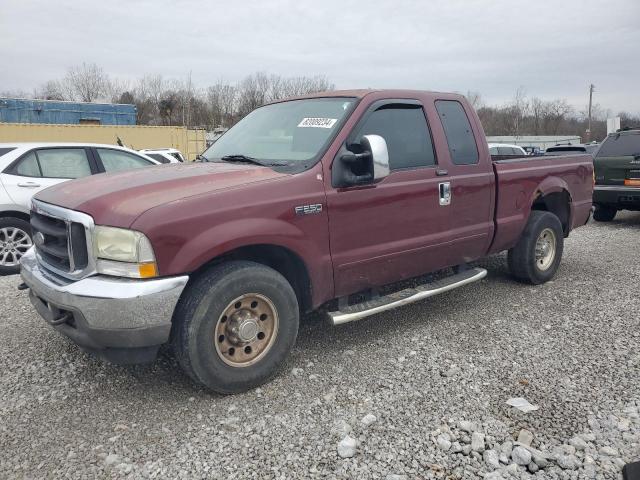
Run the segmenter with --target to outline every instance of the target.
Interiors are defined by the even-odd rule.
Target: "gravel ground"
[[[639,300],[640,270],[636,264],[640,239],[640,214],[627,213],[608,225],[592,223],[574,232],[566,242],[564,259],[555,281],[536,287],[514,283],[508,276],[503,254],[480,262],[490,271],[487,279],[433,299],[340,327],[329,327],[316,316],[303,319],[298,343],[282,373],[273,382],[246,394],[222,397],[193,386],[167,353],[151,366],[115,367],[96,361],[47,327],[30,306],[25,292],[17,292],[18,276],[0,278],[0,329],[0,477],[5,478],[259,478],[509,478],[619,478],[622,463],[640,459],[640,401]],[[511,397],[523,397],[540,409],[526,414],[504,403]]]

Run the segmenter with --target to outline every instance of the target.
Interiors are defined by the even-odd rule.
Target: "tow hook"
[[[28,289],[29,287],[26,283],[22,282],[24,283],[19,284],[17,288],[17,289],[21,291],[24,290]]]

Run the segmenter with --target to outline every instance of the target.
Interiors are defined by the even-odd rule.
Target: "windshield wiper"
[[[250,163],[262,166],[286,166],[286,163],[270,162],[266,162],[246,155],[240,154],[234,154],[232,155],[226,155],[220,158],[222,161],[235,162]]]

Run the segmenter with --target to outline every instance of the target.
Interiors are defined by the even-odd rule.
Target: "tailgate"
[[[599,156],[594,160],[595,176],[596,184],[601,185],[635,186],[640,187],[640,155],[630,155],[626,156],[604,157]]]
[[[594,160],[595,180],[597,185],[640,187],[640,131],[636,130],[624,131],[609,135],[605,140],[598,151]]]

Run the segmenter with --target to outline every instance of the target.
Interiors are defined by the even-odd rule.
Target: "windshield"
[[[640,133],[619,133],[608,136],[602,144],[597,153],[596,158],[605,157],[640,155]]]
[[[331,140],[351,111],[355,102],[355,98],[316,98],[290,101],[268,105],[254,110],[215,142],[202,156],[210,161],[242,156],[255,159],[266,165],[272,164],[308,166],[321,154],[324,146]]]

